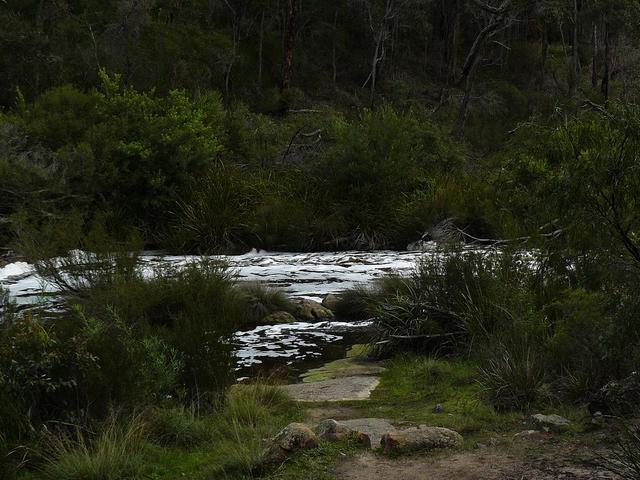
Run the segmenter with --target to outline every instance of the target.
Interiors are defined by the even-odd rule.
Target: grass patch
[[[439,360],[417,356],[401,356],[386,362],[386,369],[381,378],[381,384],[372,394],[370,401],[362,404],[353,403],[353,407],[362,409],[363,416],[387,418],[396,423],[409,422],[451,428],[463,434],[476,433],[487,430],[499,432],[512,429],[522,416],[514,413],[500,414],[482,400],[481,387],[476,380],[477,366],[472,363],[458,360]],[[434,407],[439,403],[445,408],[443,413],[434,413]]]
[[[52,435],[49,442],[49,451],[42,472],[42,478],[48,480],[115,480],[138,477],[144,464],[143,451],[147,438],[147,425],[139,414],[125,421],[113,414],[101,427],[101,432],[93,438],[91,434],[77,428],[73,434],[56,436]]]
[[[335,443],[322,442],[319,448],[303,452],[294,456],[279,469],[264,477],[264,480],[298,480],[302,479],[325,480],[338,480],[333,473],[334,466],[340,461],[353,455],[362,448],[352,443],[347,443],[343,442]]]
[[[95,433],[78,432],[71,436],[52,436],[49,440],[49,454],[42,470],[23,474],[22,479],[44,480],[55,479],[109,480],[141,478],[159,480],[180,478],[199,479],[237,479],[252,478],[252,472],[262,453],[265,439],[271,437],[287,424],[300,419],[301,411],[277,387],[261,384],[234,387],[228,394],[226,403],[218,412],[199,416],[196,407],[186,408],[158,409],[129,418],[113,417]]]

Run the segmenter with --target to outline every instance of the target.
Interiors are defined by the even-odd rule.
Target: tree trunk
[[[546,25],[543,27],[542,38],[542,47],[540,63],[539,86],[540,90],[544,89],[546,78],[546,64],[548,57],[549,44],[548,33]]]
[[[370,93],[369,102],[370,106],[374,105],[377,78],[378,66],[379,62],[383,59],[384,55],[384,47],[383,43],[384,39],[384,27],[381,27],[376,39],[374,53],[371,66],[370,79]]]
[[[263,68],[263,55],[264,33],[264,25],[265,13],[263,8],[261,15],[260,28],[259,32],[258,59],[258,86],[260,87],[262,86]]]
[[[605,45],[604,60],[604,71],[602,79],[601,88],[602,93],[604,100],[605,105],[607,105],[609,99],[610,89],[611,63],[610,55],[611,56],[609,24],[607,19],[604,26],[604,41]]]
[[[455,139],[460,140],[462,139],[468,114],[468,109],[472,92],[475,75],[479,61],[479,57],[476,58],[470,68],[465,80],[465,85],[463,99],[460,106],[455,124],[452,133]]]
[[[287,91],[290,87],[293,74],[293,62],[297,24],[298,6],[298,0],[287,0],[287,9],[286,24],[284,44],[283,67],[281,91],[283,92]]]
[[[457,55],[459,39],[460,13],[460,9],[459,0],[456,0],[454,9],[455,7],[454,19],[451,34],[451,42],[449,54],[450,56],[449,70],[449,74],[447,79],[447,83],[451,82],[455,77],[455,73],[457,69]]]
[[[336,89],[337,83],[337,27],[338,13],[338,9],[336,8],[334,16],[333,29],[333,34],[332,57],[332,81],[334,90]]]
[[[578,49],[579,33],[579,13],[578,0],[573,0],[574,13],[573,26],[573,45],[572,58],[573,62],[571,88],[571,98],[577,102],[579,78],[579,53]]]
[[[593,48],[592,57],[592,79],[591,77],[592,87],[595,89],[597,86],[598,80],[598,76],[597,72],[598,68],[597,62],[598,48],[597,25],[594,21],[592,32],[592,50]]]

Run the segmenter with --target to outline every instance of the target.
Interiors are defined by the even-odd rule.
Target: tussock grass
[[[509,348],[502,345],[497,351],[480,370],[479,382],[483,389],[483,392],[494,406],[500,410],[513,409],[527,410],[538,397],[544,380],[545,370],[543,360],[538,352],[531,346],[524,346],[517,348]]]
[[[144,464],[143,452],[148,436],[148,426],[141,415],[135,415],[125,419],[114,414],[101,426],[99,434],[94,436],[78,428],[72,434],[51,435],[49,442],[49,451],[42,472],[42,478],[49,480],[117,480],[137,477]]]
[[[621,421],[621,425],[622,431],[612,452],[604,461],[605,468],[617,475],[624,480],[640,480],[640,425],[631,423],[627,421]]]
[[[295,306],[292,300],[282,291],[272,287],[256,282],[241,284],[238,285],[239,298],[242,303],[246,313],[246,321],[251,324],[255,324],[259,323],[269,314],[279,311],[283,311],[291,313],[295,312]]]

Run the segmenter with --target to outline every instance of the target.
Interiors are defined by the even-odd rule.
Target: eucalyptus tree
[[[524,6],[516,0],[502,0],[491,3],[480,0],[470,0],[468,14],[477,26],[477,33],[467,53],[461,69],[457,75],[456,84],[461,85],[463,89],[463,95],[453,129],[454,136],[458,138],[462,137],[468,113],[469,105],[478,67],[483,59],[483,52],[489,40],[493,39],[496,35],[513,24]]]

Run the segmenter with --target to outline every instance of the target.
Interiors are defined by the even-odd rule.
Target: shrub
[[[178,376],[182,372],[183,364],[177,352],[155,337],[140,338],[116,316],[100,319],[86,317],[80,312],[72,316],[61,318],[53,323],[29,315],[15,319],[7,330],[0,346],[0,373],[7,401],[5,422],[9,434],[16,442],[27,436],[41,424],[50,420],[79,423],[85,423],[88,417],[104,415],[112,404],[132,406],[157,402],[176,389]]]
[[[235,287],[232,274],[223,263],[207,258],[181,266],[161,262],[146,266],[141,263],[137,254],[119,251],[108,242],[91,253],[76,251],[62,257],[36,262],[40,275],[61,287],[67,309],[79,304],[87,318],[100,318],[102,327],[118,325],[134,334],[148,348],[157,350],[147,352],[152,358],[147,365],[153,365],[160,355],[170,364],[175,363],[171,358],[179,358],[184,365],[180,372],[179,381],[183,394],[192,399],[201,395],[216,397],[223,393],[232,378],[232,346],[226,340],[246,318],[247,310],[242,296]],[[106,353],[115,345],[104,343]],[[114,361],[122,355],[113,355]]]
[[[94,437],[77,427],[73,434],[50,435],[48,443],[49,451],[42,471],[44,479],[59,480],[118,480],[124,478],[136,478],[144,465],[143,450],[148,436],[147,427],[142,416],[136,415],[125,420],[114,414],[99,426],[99,433]]]
[[[503,252],[446,251],[440,254],[425,256],[413,274],[406,278],[402,287],[393,284],[391,289],[378,291],[375,315],[378,334],[375,340],[379,352],[387,354],[408,349],[418,351],[437,350],[447,344],[447,351],[476,343],[482,344],[513,324],[513,317],[529,318],[531,309],[535,309],[538,296],[543,296],[550,285],[542,287],[538,279],[542,273],[528,254]]]
[[[612,450],[610,456],[604,459],[604,466],[610,471],[624,480],[636,480],[640,479],[640,427],[621,420],[620,424],[622,429],[615,446]]]
[[[250,227],[254,213],[263,199],[259,179],[237,168],[220,166],[209,170],[206,175],[194,182],[191,194],[180,199],[177,204],[178,210],[169,242],[181,250],[205,252],[236,251],[240,245],[247,249],[258,242],[251,235]]]
[[[526,410],[537,399],[544,380],[545,366],[542,355],[536,351],[535,342],[529,344],[513,346],[499,345],[491,357],[485,362],[485,366],[480,369],[479,381],[491,404],[499,410],[506,410],[513,409]]]
[[[548,355],[557,371],[563,372],[567,392],[571,398],[583,398],[595,393],[610,380],[624,378],[627,374],[635,369],[640,355],[638,329],[640,322],[637,312],[637,300],[634,292],[627,290],[624,285],[618,285],[615,290],[593,291],[578,289],[569,292],[552,307],[559,309],[559,318],[556,323],[553,335],[547,344]]]
[[[175,445],[185,447],[191,447],[213,442],[216,436],[215,430],[208,419],[199,415],[196,403],[189,406],[177,406],[173,408],[156,408],[147,413],[146,416],[149,427],[150,439],[156,443],[162,445]]]

